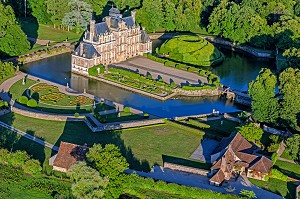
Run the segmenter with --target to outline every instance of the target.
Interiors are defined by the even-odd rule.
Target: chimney
[[[80,50],[79,55],[82,55],[83,53],[83,42],[81,42],[80,45]]]
[[[133,10],[131,11],[131,15],[133,19],[134,23],[136,23],[136,12],[137,11]]]
[[[111,23],[111,17],[109,16],[106,17],[102,20],[105,21],[108,27],[110,28],[111,24],[110,21]]]
[[[94,35],[95,31],[95,20],[91,20],[90,23],[90,41],[93,42]]]

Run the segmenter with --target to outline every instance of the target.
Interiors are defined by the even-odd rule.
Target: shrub
[[[145,113],[144,116],[145,119],[149,118],[149,114]]]
[[[96,66],[94,66],[88,69],[88,74],[92,76],[98,76],[98,67]]]
[[[22,96],[17,100],[20,104],[27,105],[28,99],[26,96]]]
[[[130,107],[124,107],[124,110],[122,110],[126,113],[130,113]]]
[[[240,191],[240,195],[247,198],[252,199],[256,198],[256,194],[252,191],[243,189]]]
[[[165,61],[164,65],[167,66],[171,67],[175,67],[177,63],[176,63],[172,61]]]
[[[37,107],[37,105],[38,105],[36,100],[32,99],[30,99],[27,103],[28,108],[29,107],[33,107],[31,108]]]
[[[78,118],[80,115],[77,111],[74,115],[75,118]]]
[[[284,175],[283,173],[276,169],[272,169],[271,172],[271,173],[269,177],[272,178],[278,179],[284,181],[288,181],[288,176]]]

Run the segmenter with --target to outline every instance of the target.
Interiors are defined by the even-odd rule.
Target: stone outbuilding
[[[60,145],[58,152],[58,153],[49,159],[49,164],[53,166],[53,170],[62,172],[66,172],[70,169],[73,164],[79,161],[84,161],[85,159],[85,155],[88,150],[88,147],[86,146],[82,146],[70,143],[65,142],[61,142]]]
[[[241,174],[246,174],[250,178],[254,178],[260,180],[264,180],[266,175],[269,173],[272,167],[272,161],[264,156],[258,156],[253,154],[254,150],[254,145],[247,141],[244,137],[238,133],[228,138],[223,138],[222,140],[212,153],[211,158],[211,162],[214,164],[211,168],[210,175],[212,175],[209,181],[211,185],[219,186],[226,180],[235,179]]]

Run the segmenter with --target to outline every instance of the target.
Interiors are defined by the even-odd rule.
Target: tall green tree
[[[285,123],[293,128],[298,128],[297,116],[298,116],[300,109],[300,69],[288,68],[281,73],[279,77],[279,90],[282,97],[281,101],[280,102],[280,117]]]
[[[269,69],[264,68],[260,72],[255,81],[251,81],[249,84],[249,89],[248,93],[252,100],[251,106],[252,110],[252,115],[255,120],[260,122],[275,123],[277,122],[279,112],[278,101],[275,95],[275,90],[277,83],[277,79],[275,75]]]
[[[241,127],[237,127],[238,132],[246,139],[251,142],[259,142],[261,139],[263,134],[263,130],[260,128],[256,126],[252,123],[248,124],[247,124]]]
[[[25,34],[16,20],[13,9],[9,6],[4,6],[0,1],[0,11],[1,9],[0,16],[0,57],[4,57],[6,55],[13,56],[20,55],[28,51],[30,47],[30,43],[29,43]]]
[[[88,199],[97,198],[104,198],[105,194],[105,189],[107,186],[109,182],[107,178],[102,178],[99,173],[99,172],[92,168],[86,165],[87,164],[83,162],[79,162],[75,164],[69,169],[69,170],[67,174],[71,179],[74,182],[71,187],[73,196],[76,198]]]
[[[286,149],[290,156],[295,160],[300,160],[300,135],[297,134],[292,137],[287,139],[286,142],[287,147]]]
[[[126,8],[129,8],[130,9],[139,7],[141,2],[140,0],[115,0],[113,1],[114,3],[118,8],[118,9],[123,10]]]
[[[119,148],[112,144],[107,144],[104,148],[99,144],[94,144],[92,148],[90,148],[88,153],[86,154],[87,160],[93,164],[96,169],[100,172],[101,176],[106,176],[110,178],[111,179],[115,179],[128,168],[128,164],[126,160],[121,154]]]
[[[63,19],[62,24],[76,30],[76,32],[79,32],[80,29],[85,29],[89,23],[89,22],[92,18],[92,10],[91,6],[87,3],[83,1],[77,0],[70,0],[69,5],[71,12],[65,14],[64,18]]]
[[[91,5],[92,7],[92,9],[94,13],[96,16],[100,16],[103,12],[103,10],[107,4],[109,0],[85,0],[83,1]]]
[[[47,11],[51,16],[51,20],[55,28],[56,24],[58,26],[62,24],[62,21],[66,13],[70,12],[69,4],[69,0],[46,0],[47,10]]]
[[[160,28],[162,27],[163,21],[163,11],[162,4],[161,0],[144,0],[143,3],[142,8],[137,11],[137,23],[141,23],[143,27],[145,27],[148,32],[155,32]]]
[[[175,3],[169,0],[162,0],[163,9],[164,17],[163,28],[167,31],[174,31],[176,27],[174,22],[175,16],[176,18],[175,11]]]
[[[46,0],[28,0],[28,6],[31,10],[31,15],[36,18],[39,24],[50,24],[51,22],[51,15],[47,13],[47,9]]]

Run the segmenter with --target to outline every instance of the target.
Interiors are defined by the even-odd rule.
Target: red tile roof
[[[249,168],[250,170],[254,170],[262,173],[268,173],[270,170],[273,164],[272,161],[264,156],[261,156],[256,162],[252,163],[252,164]]]
[[[88,147],[84,146],[80,146],[75,144],[65,142],[61,142],[60,145],[57,156],[54,161],[53,164],[53,166],[64,168],[68,170],[75,162],[85,160],[85,154],[87,151]]]
[[[214,182],[220,184],[224,181],[225,177],[225,175],[221,169],[219,170],[218,171],[212,178],[211,177],[209,181],[212,182]]]

